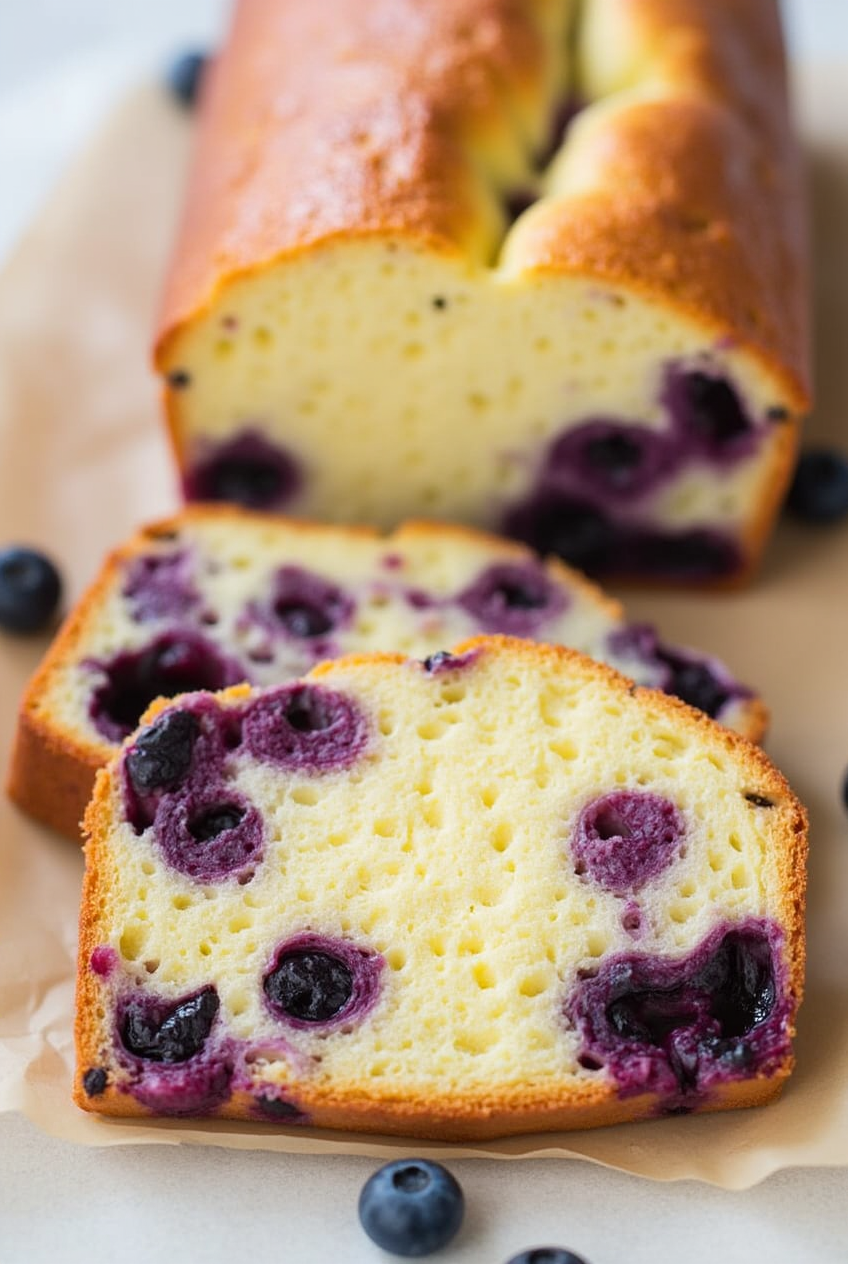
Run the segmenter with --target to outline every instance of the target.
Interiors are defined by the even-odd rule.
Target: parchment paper
[[[213,1122],[110,1123],[79,1111],[70,1101],[76,921],[83,858],[74,845],[46,833],[0,800],[0,1110],[20,1110],[54,1136],[92,1145],[194,1142],[244,1148],[386,1157],[410,1154],[500,1158],[581,1157],[656,1179],[699,1178],[729,1188],[745,1188],[783,1166],[848,1165],[848,817],[840,804],[840,785],[848,757],[848,528],[824,531],[785,524],[780,528],[763,573],[749,593],[728,597],[627,595],[632,614],[658,621],[668,637],[718,653],[763,691],[775,714],[769,750],[811,810],[808,994],[800,1014],[796,1071],[779,1103],[761,1110],[653,1122],[588,1132],[530,1137],[468,1147]],[[132,94],[60,185],[0,278],[0,541],[19,540],[44,547],[61,563],[70,603],[96,572],[104,552],[140,523],[176,506],[175,482],[157,413],[156,387],[146,363],[152,318],[185,170],[190,122],[152,86]],[[800,102],[816,198],[819,404],[807,438],[848,443],[848,134],[848,67],[811,68],[800,77]],[[0,636],[0,763],[6,765],[18,698],[47,641]]]

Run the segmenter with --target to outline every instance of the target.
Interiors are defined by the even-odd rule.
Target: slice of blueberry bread
[[[75,837],[99,765],[106,761],[155,697],[200,689],[215,690],[244,680],[263,686],[300,676],[321,659],[356,651],[396,650],[423,658],[475,633],[506,633],[563,643],[610,662],[637,681],[672,691],[758,741],[766,723],[765,706],[713,659],[664,645],[650,627],[625,625],[620,607],[575,573],[554,562],[543,564],[528,549],[496,538],[448,526],[411,523],[387,538],[368,530],[309,525],[220,506],[198,507],[142,531],[109,559],[101,575],[68,622],[25,695],[12,764],[11,793],[19,804],[43,821]]]
[[[239,0],[230,37],[206,82],[183,225],[168,278],[156,350],[169,425],[187,496],[389,528],[409,515],[440,517],[504,531],[591,573],[673,583],[729,583],[749,574],[762,548],[791,473],[800,419],[809,407],[808,297],[803,178],[790,120],[778,7],[768,0],[336,0],[331,11],[314,0]]]
[[[423,662],[394,655],[360,655],[321,664],[302,680],[260,691],[244,686],[157,703],[98,780],[89,811],[79,961],[76,1099],[86,1108],[112,1114],[202,1114],[459,1139],[601,1124],[661,1114],[759,1104],[775,1096],[792,1066],[791,1038],[802,990],[806,816],[785,782],[759,749],[676,700],[641,687],[574,651],[503,637],[479,637]]]

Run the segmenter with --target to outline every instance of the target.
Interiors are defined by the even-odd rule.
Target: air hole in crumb
[[[538,996],[547,990],[548,984],[546,976],[541,972],[537,971],[525,977],[522,981],[519,987],[520,994],[526,997],[531,998]]]
[[[492,846],[495,851],[503,853],[509,846],[513,837],[513,831],[511,825],[505,822],[498,825],[495,829],[492,836]]]
[[[294,789],[291,793],[291,797],[293,801],[301,805],[308,806],[315,806],[319,801],[320,797],[318,792],[313,786],[302,786]]]
[[[477,986],[482,990],[487,990],[495,987],[495,976],[491,968],[484,962],[480,962],[475,965],[472,971],[472,976]]]

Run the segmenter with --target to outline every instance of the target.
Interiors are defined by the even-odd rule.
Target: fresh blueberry
[[[848,811],[848,769],[843,777],[842,790],[842,796],[843,804]]]
[[[185,709],[168,712],[141,733],[127,755],[126,764],[130,780],[137,793],[144,794],[159,790],[172,789],[180,783],[189,771],[195,741],[200,731],[197,717]]]
[[[32,549],[13,546],[0,551],[0,627],[12,632],[25,633],[40,631],[48,624],[55,612],[61,595],[61,581],[57,569],[47,557]]]
[[[324,1023],[336,1015],[350,1002],[353,991],[353,974],[344,961],[326,952],[311,950],[301,950],[286,954],[279,961],[275,969],[265,978],[264,987],[267,996],[274,1006],[285,1014],[306,1022]]]
[[[130,1002],[126,1008],[121,1029],[121,1038],[126,1050],[138,1057],[150,1061],[172,1064],[187,1061],[201,1050],[210,1031],[220,1005],[217,991],[211,986],[174,1005],[161,1002]]]
[[[378,1246],[391,1253],[406,1257],[419,1257],[433,1253],[451,1241],[460,1228],[464,1212],[464,1197],[458,1182],[442,1165],[422,1160],[402,1160],[387,1164],[370,1177],[363,1188],[359,1200],[359,1219],[366,1233]]]
[[[208,55],[195,51],[182,54],[175,58],[167,69],[165,77],[166,85],[176,100],[186,108],[192,107],[196,102],[202,79],[208,60]]]
[[[848,516],[848,458],[835,450],[815,449],[806,452],[800,457],[786,503],[789,511],[794,516],[810,523],[825,524],[835,523]]]
[[[537,1247],[523,1251],[509,1260],[506,1264],[586,1264],[584,1258],[567,1249],[555,1247]]]

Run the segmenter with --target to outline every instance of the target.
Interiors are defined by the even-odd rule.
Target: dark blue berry
[[[264,980],[264,990],[274,1007],[285,1014],[305,1022],[326,1022],[340,1012],[350,1001],[353,991],[353,973],[342,960],[326,952],[313,950],[298,950],[282,956],[275,969]]]
[[[49,559],[35,550],[21,547],[10,547],[0,552],[0,628],[19,633],[35,632],[45,628],[55,613],[61,594],[61,581],[58,571]]]
[[[129,779],[138,794],[171,789],[180,784],[190,768],[194,744],[199,733],[199,721],[191,712],[180,710],[168,712],[140,734],[127,756],[126,763]]]
[[[95,691],[90,704],[90,715],[98,730],[110,741],[122,741],[136,726],[142,714],[155,698],[200,690],[219,690],[244,678],[244,673],[234,661],[224,659],[213,645],[198,633],[187,630],[181,632],[166,632],[138,650],[120,652],[112,659],[99,665],[106,679]]]
[[[359,1219],[366,1233],[381,1248],[397,1255],[408,1257],[419,1257],[435,1252],[451,1241],[460,1228],[464,1212],[464,1197],[458,1182],[445,1168],[438,1164],[422,1160],[395,1161],[381,1168],[366,1183],[359,1198]]]
[[[87,1096],[91,1097],[100,1095],[104,1092],[107,1085],[107,1074],[104,1068],[92,1068],[84,1073],[82,1082],[84,1090]]]
[[[537,1247],[524,1251],[510,1258],[507,1264],[586,1264],[584,1258],[567,1249],[555,1247]]]
[[[847,769],[843,779],[842,790],[842,796],[843,804],[848,811],[848,771]]]
[[[217,991],[212,987],[207,987],[196,995],[174,1005],[159,1004],[147,1005],[132,1001],[126,1009],[121,1030],[121,1039],[126,1049],[138,1057],[151,1061],[171,1064],[186,1061],[201,1050],[210,1031],[220,1005]]]
[[[256,1099],[257,1108],[265,1118],[282,1122],[303,1122],[306,1118],[305,1114],[294,1104],[283,1099],[261,1096]]]
[[[174,97],[179,103],[188,108],[195,104],[208,59],[207,55],[199,52],[188,52],[176,57],[167,69],[165,77],[166,85]]]
[[[227,830],[235,829],[245,817],[246,813],[244,809],[234,804],[222,804],[205,809],[200,815],[192,819],[189,823],[189,832],[196,841],[201,842],[210,841],[218,837]]]
[[[682,382],[685,411],[684,423],[691,432],[706,441],[720,445],[729,443],[750,431],[751,425],[743,410],[740,400],[732,386],[725,380],[696,371],[685,375]]]
[[[273,627],[279,626],[290,636],[298,638],[311,638],[325,635],[348,620],[352,612],[352,603],[343,590],[315,574],[298,567],[288,566],[280,569],[275,576],[274,591],[270,606]]]
[[[671,675],[667,690],[692,706],[701,710],[713,717],[717,716],[730,699],[732,691],[721,684],[707,664],[676,656],[671,651],[659,651],[658,656],[670,669]]]
[[[790,513],[807,522],[822,524],[834,523],[848,516],[848,458],[834,450],[821,449],[807,451],[800,457],[786,503]]]
[[[209,498],[213,501],[232,501],[236,504],[243,504],[250,509],[267,509],[277,503],[283,492],[284,480],[277,466],[268,464],[261,459],[252,459],[248,456],[232,456],[211,466],[206,478],[209,485]]]
[[[450,663],[453,657],[451,653],[447,651],[441,650],[429,656],[423,660],[423,665],[426,671],[431,673]]]

